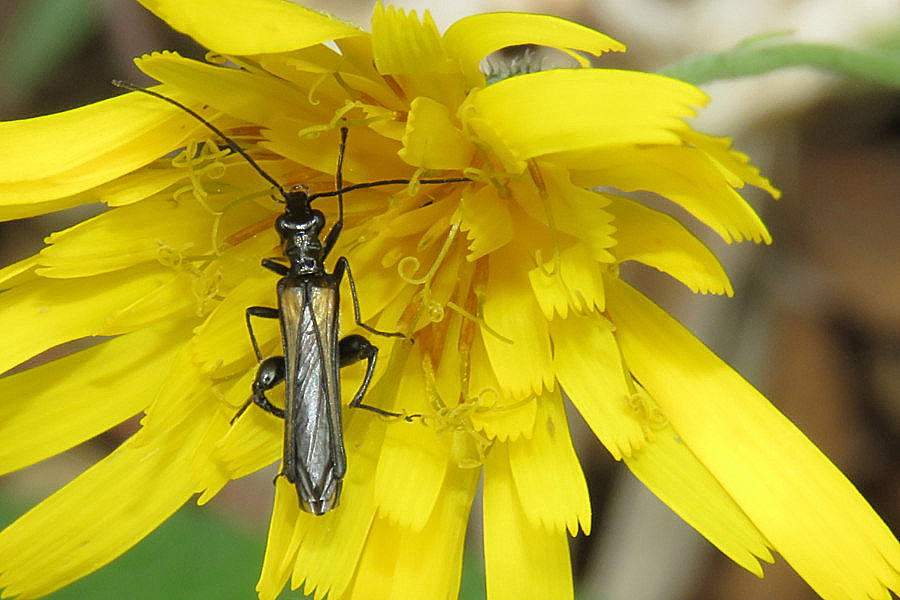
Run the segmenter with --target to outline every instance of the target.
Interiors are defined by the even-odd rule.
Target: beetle
[[[148,94],[175,105],[202,123],[249,163],[258,173],[276,189],[284,205],[284,211],[276,220],[275,227],[287,265],[268,258],[262,259],[262,266],[281,276],[276,286],[278,307],[253,306],[246,309],[245,319],[258,367],[249,399],[231,419],[233,424],[252,403],[286,422],[281,473],[296,488],[301,509],[320,516],[339,506],[342,483],[347,467],[341,418],[340,368],[363,360],[367,362],[365,375],[349,406],[411,421],[418,415],[403,415],[365,404],[363,400],[375,369],[378,349],[362,335],[354,334],[339,338],[340,285],[346,272],[351,293],[356,324],[371,333],[391,337],[404,337],[402,333],[380,331],[362,323],[355,283],[346,257],[339,257],[332,272],[327,272],[324,262],[333,248],[343,227],[343,193],[383,185],[408,184],[411,180],[393,179],[361,183],[343,187],[342,172],[348,129],[342,126],[334,191],[311,194],[306,186],[299,185],[287,190],[259,166],[244,149],[196,112],[179,102],[155,91],[114,80],[115,86]],[[279,319],[284,355],[263,358],[252,326],[251,317]],[[325,215],[310,204],[319,197],[338,197],[339,216],[322,242],[320,237],[325,225]],[[265,393],[284,381],[285,385],[285,409],[270,402]],[[472,181],[465,177],[418,180],[424,185]]]
[[[389,417],[401,415],[361,403],[374,371],[378,349],[361,335],[351,335],[338,340],[339,288],[346,271],[350,285],[356,324],[379,335],[403,337],[400,333],[381,332],[362,323],[355,286],[347,259],[339,256],[332,272],[327,272],[323,263],[334,246],[343,225],[341,166],[348,129],[342,128],[336,186],[339,192],[339,217],[321,243],[320,236],[325,224],[324,213],[311,207],[311,202],[322,195],[310,195],[303,185],[284,193],[285,209],[276,221],[275,228],[280,237],[283,255],[289,260],[289,267],[270,259],[263,259],[262,266],[282,276],[277,285],[278,308],[253,306],[246,309],[246,322],[259,366],[252,388],[252,396],[235,417],[239,416],[251,402],[286,421],[282,473],[296,488],[303,509],[314,514],[324,514],[337,506],[347,464],[342,435],[339,368],[363,360],[367,361],[365,376],[349,406],[363,408]],[[251,317],[280,319],[284,355],[263,359],[252,328]],[[283,381],[285,385],[285,409],[279,409],[268,400],[264,393]]]

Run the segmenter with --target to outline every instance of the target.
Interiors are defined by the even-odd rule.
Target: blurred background
[[[851,478],[896,533],[900,527],[900,91],[796,67],[763,76],[702,86],[713,100],[694,125],[703,132],[729,136],[785,193],[778,203],[751,190],[748,197],[764,217],[776,240],[771,246],[727,245],[696,226],[695,230],[723,260],[737,290],[734,298],[696,297],[662,275],[632,267],[627,275],[763,391]],[[396,6],[430,10],[440,30],[466,14],[503,10],[556,14],[599,30],[629,45],[628,54],[602,57],[596,65],[655,71],[690,54],[725,50],[748,38],[772,32],[792,32],[796,39],[900,51],[900,4],[893,0],[760,0],[753,2],[734,0],[458,0],[451,2],[395,2]],[[671,600],[816,598],[780,558],[762,581],[731,563],[662,504],[606,453],[573,411],[572,427],[591,491],[595,533],[572,540],[578,597],[587,600]],[[167,48],[198,59],[205,53],[189,39],[173,32],[135,2],[123,0],[5,0],[0,3],[0,120],[19,119],[72,108],[116,94],[109,82],[114,78],[149,84],[132,65],[132,56]],[[271,504],[273,469],[231,484],[203,511],[189,505],[124,557],[50,598],[249,598],[258,573]],[[132,421],[61,456],[0,479],[0,526],[9,522],[116,446],[136,425]],[[0,267],[39,250],[44,235],[86,215],[69,212],[0,225]],[[479,510],[474,510],[462,598],[483,598]],[[303,3],[364,25],[369,22],[373,1],[330,0]],[[694,227],[685,213],[671,212]]]

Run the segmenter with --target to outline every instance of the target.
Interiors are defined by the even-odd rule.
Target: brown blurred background
[[[689,223],[722,258],[735,284],[736,298],[695,297],[661,275],[632,268],[630,276],[763,391],[841,467],[897,533],[900,529],[900,132],[900,92],[799,68],[759,77],[704,86],[713,102],[695,124],[706,133],[729,136],[785,193],[778,203],[752,191],[748,197],[764,216],[776,239],[772,247],[728,246]],[[573,413],[575,431],[594,506],[594,535],[572,541],[581,597],[614,600],[702,600],[718,598],[815,598],[807,586],[779,559],[761,581],[732,564],[669,511],[605,452]],[[690,53],[725,50],[754,34],[793,29],[798,39],[857,45],[900,45],[900,7],[895,0],[845,3],[826,0],[741,2],[728,0],[491,1],[397,3],[431,10],[440,30],[465,14],[497,10],[545,12],[572,19],[611,35],[630,46],[628,55],[605,58],[598,65],[656,70]],[[124,0],[8,0],[0,4],[0,119],[16,119],[67,109],[113,95],[112,78],[145,83],[130,58],[152,50],[171,49],[199,59],[204,51],[172,31],[135,3]],[[132,422],[58,458],[0,480],[0,496],[34,502],[113,448],[135,426]],[[271,500],[271,473],[231,484],[211,505],[240,528],[264,536]],[[85,214],[68,213],[0,225],[0,266],[39,250],[44,235]],[[373,3],[344,0],[305,4],[366,25]],[[470,547],[476,557],[481,546],[475,519]]]

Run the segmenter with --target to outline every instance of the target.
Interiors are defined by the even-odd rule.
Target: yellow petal
[[[174,276],[169,269],[151,266],[75,280],[41,280],[21,285],[0,295],[0,330],[4,331],[4,343],[0,349],[0,371],[4,371],[49,348],[67,341],[100,334],[113,335],[126,331],[108,331],[105,327],[111,314],[150,294],[168,282]]]
[[[491,186],[483,186],[473,193],[463,195],[460,202],[461,214],[461,229],[468,232],[469,246],[468,260],[473,261],[495,251],[510,241],[514,233],[511,217],[505,203],[498,197],[495,189]]]
[[[586,534],[590,534],[590,501],[583,473],[574,451],[561,396],[557,391],[543,396],[538,400],[538,411],[531,439],[522,438],[508,443],[509,463],[517,494],[523,511],[532,526],[541,526],[548,531],[559,532],[565,528],[573,536],[577,534],[579,524]]]
[[[569,155],[554,157],[576,169],[586,169],[572,174],[573,182],[590,187],[609,186],[625,191],[650,191],[675,202],[715,231],[727,242],[749,239],[769,243],[772,239],[763,222],[753,209],[731,186],[714,161],[697,148],[673,145],[632,148],[602,149],[576,157]],[[682,130],[679,135],[686,135],[688,130]]]
[[[60,211],[92,203],[79,194],[57,199],[44,199],[57,195],[71,193],[63,189],[54,189],[56,184],[38,183],[20,183],[8,184],[0,183],[0,195],[7,195],[12,201],[8,204],[0,204],[0,221],[11,221]],[[14,194],[20,194],[17,198],[13,199]]]
[[[181,110],[143,94],[130,93],[65,112],[25,120],[0,123],[0,155],[7,157],[0,165],[0,205],[14,209],[15,205],[52,200],[80,192],[107,182],[149,163],[177,147],[201,126]],[[170,90],[155,88],[162,93],[171,94]]]
[[[497,133],[501,141],[518,160],[567,151],[591,152],[598,149],[639,144],[681,144],[678,132],[688,128],[682,117],[694,116],[694,111],[689,107],[704,105],[707,97],[695,87],[680,81],[646,73],[600,69],[560,69],[515,76],[473,92],[459,110],[463,122],[476,118],[485,120]]]
[[[0,397],[11,399],[0,404],[0,438],[5,442],[0,447],[0,474],[14,471],[64,451],[111,428],[148,407],[154,398],[178,346],[171,337],[184,323],[175,323],[126,335],[14,375],[0,379]],[[127,385],[109,387],[109,381],[127,382]]]
[[[470,415],[472,426],[488,438],[501,440],[516,439],[521,435],[529,435],[533,428],[537,407],[537,395],[530,395],[523,399],[504,395],[491,367],[485,347],[480,338],[483,335],[491,335],[490,333],[476,334],[468,364],[471,369],[468,382],[467,399],[475,403],[475,410]]]
[[[95,331],[96,335],[115,335],[121,332],[133,331],[166,320],[195,317],[202,307],[202,301],[198,303],[198,296],[199,287],[195,278],[185,273],[176,273],[173,277],[155,289],[124,307],[111,312],[101,327]],[[196,320],[190,323],[191,328],[196,325]]]
[[[473,428],[489,439],[497,439],[504,442],[517,439],[523,434],[528,435],[533,430],[537,406],[537,397],[532,397],[514,402],[499,403],[495,404],[491,403],[493,396],[487,394],[482,397],[482,403],[470,417]]]
[[[760,174],[759,169],[749,164],[749,158],[744,154],[730,149],[731,143],[730,138],[718,138],[710,136],[692,130],[685,132],[684,139],[702,151],[717,164],[732,186],[739,188],[746,182],[767,191],[776,199],[781,196],[781,192],[772,185],[769,180]]]
[[[457,59],[469,86],[484,86],[484,76],[479,70],[479,63],[487,55],[502,48],[524,44],[532,44],[552,47],[561,50],[576,50],[598,55],[610,50],[625,51],[624,45],[598,32],[573,22],[554,16],[519,13],[491,13],[467,16],[453,23],[444,33],[442,41],[447,51]]]
[[[39,275],[55,278],[83,277],[131,267],[143,262],[161,260],[166,249],[175,252],[189,250],[197,254],[211,253],[210,236],[214,217],[197,202],[174,203],[170,200],[149,200],[102,214],[60,232],[51,234],[46,240],[48,247],[41,251],[41,267],[36,271]]]
[[[470,109],[468,105],[464,105],[459,112],[464,129],[479,146],[488,149],[493,163],[498,163],[495,167],[498,171],[504,171],[511,174],[520,174],[527,168],[527,162],[513,148],[508,145],[507,141],[490,120],[480,117],[476,111]]]
[[[563,251],[558,258],[558,262],[551,260],[529,271],[528,275],[534,295],[543,312],[545,319],[550,320],[557,314],[564,319],[567,315],[570,307],[578,312],[589,312],[595,310],[602,310],[604,305],[603,275],[606,271],[605,267],[596,261],[591,252],[585,244],[578,244]]]
[[[733,289],[726,273],[716,257],[706,246],[675,219],[665,214],[646,207],[629,199],[615,195],[610,195],[611,204],[606,208],[615,218],[617,244],[612,250],[620,262],[634,260],[658,269],[679,280],[695,292],[733,295]]]
[[[505,392],[517,398],[540,392],[543,388],[552,389],[554,381],[551,364],[551,350],[544,317],[531,292],[531,287],[520,265],[521,261],[506,246],[490,256],[490,277],[487,285],[483,310],[485,322],[491,331],[483,331],[484,344],[498,381]]]
[[[454,469],[447,472],[447,479],[440,493],[432,515],[424,527],[415,530],[399,526],[387,519],[377,518],[371,529],[349,598],[367,600],[373,597],[373,590],[378,590],[378,598],[404,600],[411,598],[443,600],[458,597],[466,527],[479,473],[476,469]]]
[[[455,123],[451,122],[449,110],[442,104],[423,96],[414,99],[410,106],[405,133],[403,137],[403,146],[398,155],[410,165],[426,169],[462,169],[470,165],[475,149]]]
[[[214,468],[196,475],[197,487],[204,491],[197,501],[201,506],[214,497],[230,480],[237,479],[266,467],[283,457],[284,421],[250,404],[240,417],[216,440],[210,457]],[[239,409],[250,400],[252,383],[257,372],[254,368],[235,380],[224,396],[225,404],[219,408],[224,411],[224,420],[229,421],[237,415]],[[283,407],[284,386],[277,386],[266,395],[277,407]],[[297,505],[296,492],[293,492],[293,503]]]
[[[241,120],[274,128],[285,123],[285,117],[291,117],[300,127],[317,124],[316,114],[323,120],[328,121],[331,116],[329,109],[309,103],[308,95],[296,89],[289,83],[262,73],[218,66],[184,58],[173,52],[157,52],[135,59],[136,66],[147,75],[181,91],[183,95],[198,100],[202,99],[206,110],[198,110],[203,114],[211,117],[207,105]],[[265,188],[265,182],[260,181],[260,187]]]
[[[96,203],[103,203],[113,207],[124,206],[140,201],[166,189],[185,178],[186,174],[177,169],[172,169],[172,159],[162,159],[149,164],[140,170],[118,178],[105,184],[100,185],[70,197],[78,205]]]
[[[597,316],[582,316],[574,313],[565,319],[555,319],[549,324],[554,350],[554,367],[560,384],[597,437],[616,459],[631,455],[634,450],[644,445],[646,437],[644,423],[639,412],[633,410],[631,391],[627,385],[618,347],[612,333],[613,328],[607,319]]]
[[[658,403],[680,438],[720,483],[772,545],[824,599],[886,597],[885,588],[900,591],[900,544],[846,477],[797,428],[752,387],[666,313],[623,282],[610,280],[607,288],[609,309],[628,367]]]
[[[397,87],[396,82],[391,78],[382,77],[376,69],[371,41],[369,38],[357,38],[338,39],[335,43],[341,53],[341,73],[351,87],[372,98],[374,107],[395,111],[405,111],[408,107],[409,98]]]
[[[39,265],[39,256],[36,254],[0,269],[0,289],[5,290],[29,282],[40,279],[34,273],[35,268]]]
[[[540,161],[538,168],[530,172],[538,171],[540,178],[539,185],[546,185],[546,194],[541,203],[547,205],[541,209],[544,214],[539,217],[532,211],[532,216],[542,222],[546,220],[548,227],[555,228],[577,238],[591,249],[591,258],[597,261],[612,262],[614,257],[607,250],[616,244],[615,228],[612,222],[614,216],[604,209],[609,203],[608,196],[571,184],[568,171],[550,163]],[[522,204],[524,194],[516,193],[517,200]]]
[[[424,598],[421,581],[427,581],[435,599],[458,597],[466,528],[480,473],[478,469],[450,469],[431,519],[420,532],[404,531],[401,540],[401,551],[397,559],[396,570],[399,576],[394,578],[391,597],[400,600],[411,598]],[[371,589],[364,589],[369,595],[362,598],[371,597]]]
[[[342,597],[352,580],[375,514],[373,491],[375,468],[375,460],[383,438],[385,424],[363,410],[345,411],[345,434],[348,468],[344,481],[340,507],[322,516],[302,515],[310,519],[307,531],[300,544],[290,587],[295,588],[305,581],[303,593],[310,594],[314,591],[316,598],[320,599],[327,593],[336,598]],[[341,544],[335,544],[334,540],[341,540]]]
[[[141,422],[142,430],[146,436],[164,438],[172,431],[185,426],[186,416],[192,411],[202,413],[207,422],[215,422],[220,404],[218,397],[214,395],[209,383],[196,366],[189,362],[189,347],[185,344],[179,344],[179,352],[172,364],[172,368],[166,374],[154,402],[150,406]],[[201,432],[201,436],[206,436],[205,432]],[[209,453],[204,452],[204,458]]]
[[[175,0],[139,0],[143,6],[165,21],[173,28],[192,37],[201,45],[220,53],[241,55],[286,52],[345,37],[365,35],[362,31],[352,25],[298,5],[280,0],[193,0],[186,2]]]
[[[375,476],[375,500],[381,515],[402,528],[419,532],[431,516],[442,489],[446,471],[450,465],[450,446],[447,438],[435,435],[434,431],[419,423],[396,422],[388,425]],[[421,366],[421,356],[418,344],[410,352],[403,374],[393,392],[397,398],[396,405],[402,405],[402,410],[417,413],[428,411],[430,407],[426,404],[425,381]]]
[[[524,598],[551,598],[561,600],[573,597],[572,579],[567,536],[565,532],[549,529],[529,521],[517,492],[505,444],[494,444],[484,468],[484,548],[487,596],[493,600],[520,600]]]
[[[766,539],[718,482],[678,437],[670,425],[655,428],[649,442],[624,460],[633,473],[660,499],[731,559],[759,577],[763,577],[763,571],[758,559],[773,562]]]
[[[205,371],[221,376],[233,375],[250,367],[254,360],[251,342],[245,318],[246,309],[251,306],[277,307],[275,288],[277,276],[259,267],[257,272],[248,276],[244,282],[229,292],[225,299],[216,307],[206,320],[196,331],[191,341],[193,360]],[[251,326],[264,357],[280,352],[281,336],[278,320],[251,317]]]
[[[194,491],[188,461],[197,450],[196,443],[205,428],[202,413],[184,412],[184,425],[162,439],[154,437],[150,439],[139,432],[113,452],[0,532],[0,560],[4,571],[0,578],[0,584],[6,595],[33,598],[49,593],[93,571],[117,557],[157,527],[189,499]]]
[[[421,22],[415,11],[407,12],[390,6],[385,9],[379,1],[376,5],[372,20],[372,48],[376,68],[380,74],[392,76],[408,97],[426,96],[446,102],[448,106],[456,106],[462,98],[463,92],[462,83],[457,74],[456,64],[445,53],[436,27],[429,12],[425,10]]]
[[[290,576],[303,529],[302,525],[308,521],[301,516],[294,487],[283,477],[278,477],[275,483],[275,497],[262,569],[256,588],[260,600],[275,600],[281,593]]]
[[[380,73],[414,75],[424,70],[428,72],[453,72],[453,66],[440,44],[440,38],[430,13],[425,10],[421,22],[414,10],[407,13],[402,9],[391,6],[385,7],[379,1],[375,7],[372,20],[372,47],[376,67]]]

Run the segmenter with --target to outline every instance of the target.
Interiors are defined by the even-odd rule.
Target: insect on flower
[[[116,86],[156,97],[182,109],[223,139],[229,148],[240,155],[267,181],[275,187],[286,208],[274,223],[288,266],[266,257],[261,265],[281,276],[277,286],[278,307],[254,306],[246,308],[245,317],[250,339],[259,365],[250,397],[231,420],[236,421],[252,403],[286,422],[281,474],[296,487],[301,509],[320,516],[337,507],[347,464],[342,431],[339,369],[363,360],[367,362],[365,375],[349,406],[368,410],[386,417],[400,417],[410,422],[419,415],[405,415],[362,403],[374,372],[378,348],[361,335],[355,334],[339,339],[339,287],[346,271],[350,286],[356,324],[371,333],[388,337],[404,337],[403,333],[380,331],[362,322],[354,279],[346,256],[338,257],[333,272],[327,273],[324,262],[334,246],[343,227],[343,193],[355,190],[386,185],[411,183],[402,179],[384,180],[343,187],[342,168],[348,129],[342,126],[334,191],[311,194],[305,185],[297,185],[288,190],[267,173],[235,142],[193,110],[175,100],[154,91],[114,80]],[[263,359],[250,317],[278,319],[280,323],[284,354]],[[320,235],[325,225],[324,213],[310,206],[315,199],[337,196],[339,216],[322,242]],[[285,403],[283,409],[270,402],[265,393],[283,382],[285,386]],[[471,181],[465,178],[420,179],[424,185]]]

